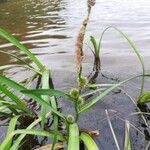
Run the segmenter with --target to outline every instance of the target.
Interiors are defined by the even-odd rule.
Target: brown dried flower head
[[[97,0],[88,0],[87,3],[88,3],[88,7],[91,7],[95,5],[96,1]]]

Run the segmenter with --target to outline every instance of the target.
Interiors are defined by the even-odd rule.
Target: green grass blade
[[[10,34],[1,28],[0,29],[0,36],[4,37],[6,39],[17,47],[23,52],[27,55],[28,55],[31,60],[38,66],[40,70],[44,70],[45,68],[41,63],[28,49],[16,39]]]
[[[3,105],[1,106],[0,107],[0,112],[1,112],[7,108],[9,107],[7,105]]]
[[[2,106],[6,106],[9,110],[10,108],[10,111],[14,113],[16,115],[18,115],[17,109],[20,110],[20,108],[18,108],[18,106],[11,103],[12,102],[7,102],[5,99],[0,96],[0,103]],[[0,112],[2,111],[1,109]],[[5,110],[4,108],[3,110]],[[5,116],[5,115],[4,114],[4,116]]]
[[[126,120],[125,123],[125,139],[124,146],[124,150],[131,150],[132,149],[131,146],[130,131],[130,126],[129,121]]]
[[[30,135],[43,136],[51,138],[54,138],[55,132],[49,131],[49,132],[44,130],[40,130],[26,129],[19,129],[21,130],[16,130],[12,132],[10,132],[12,133],[8,135],[0,146],[0,149],[5,150],[7,150],[4,148],[6,148],[9,142],[13,137],[14,135],[19,134],[27,134],[25,135],[29,134]],[[57,133],[58,135],[57,136],[58,140],[63,141],[64,140],[63,136],[59,133]]]
[[[58,131],[59,119],[57,115],[55,114],[53,115],[54,119],[54,131],[58,132],[56,131]],[[54,96],[50,98],[51,102],[51,106],[56,110],[57,110],[57,105],[55,97]],[[55,134],[53,141],[52,147],[51,150],[53,150],[57,141],[57,134]]]
[[[4,138],[7,138],[15,129],[17,122],[17,121],[20,116],[16,116],[14,117],[10,120],[8,128],[6,137]],[[10,149],[10,148],[12,144],[12,139],[13,141],[12,137],[8,142],[6,146],[3,150],[7,150]]]
[[[112,28],[113,29],[120,33],[127,41],[129,45],[135,53],[141,65],[143,74],[141,86],[140,96],[143,92],[144,84],[144,78],[145,70],[144,61],[142,57],[139,52],[139,51],[133,41],[124,33],[119,29],[115,27],[111,26],[107,27],[102,33],[102,35],[101,35],[99,44],[98,49],[101,51],[102,40],[104,35],[106,31]]]
[[[30,93],[35,94],[42,96],[40,95],[48,95],[52,97],[53,96],[58,97],[62,96],[62,97],[71,99],[71,97],[67,94],[61,91],[53,89],[39,89],[35,90],[25,90],[21,92],[23,93],[32,94]]]
[[[2,75],[0,75],[0,83],[2,83],[18,91],[25,90],[26,90],[26,88],[20,84],[19,84],[16,82],[12,80],[11,80],[8,78]]]
[[[42,89],[49,89],[49,71],[45,70],[42,75]],[[44,105],[41,107],[41,113],[42,119],[41,123],[43,130],[44,128],[45,123],[46,121],[46,117],[45,119],[46,114],[49,110],[49,109],[48,105],[46,108]],[[42,99],[48,103],[49,103],[49,97],[44,95],[42,95]]]
[[[93,45],[94,49],[94,53],[96,57],[99,57],[98,45],[97,44],[95,37],[91,36],[90,39]]]
[[[53,123],[54,127],[54,131],[58,132],[59,120],[58,116],[55,114],[53,114],[54,120],[54,125]],[[55,96],[51,96],[50,98],[51,106],[56,110],[58,110],[57,105],[56,97]],[[57,134],[55,134],[53,141],[51,150],[53,150],[57,141]],[[53,81],[51,81],[50,88],[53,88],[54,89]],[[53,80],[51,78],[51,76],[49,80]],[[49,72],[50,74],[50,71]]]
[[[17,67],[22,65],[14,64],[12,65],[4,65],[0,66],[0,70],[9,69],[13,67]]]
[[[86,146],[88,150],[99,150],[99,149],[95,142],[90,135],[84,132],[82,132],[80,136],[80,138]]]
[[[22,129],[18,130],[15,130],[13,134],[13,135],[18,134],[26,134],[40,136],[44,136],[52,138],[54,138],[54,135],[57,134],[58,135],[57,138],[58,140],[63,141],[64,141],[64,139],[63,135],[58,132],[57,133],[53,131],[38,130],[30,129]]]
[[[74,124],[70,124],[69,127],[69,133],[68,146],[68,150],[79,150],[79,129],[77,124],[75,122]]]
[[[31,68],[34,68],[32,66],[23,60],[21,59],[17,56],[8,52],[0,50],[0,54],[1,53],[8,56],[12,57],[19,61],[21,63],[26,65]]]
[[[49,70],[45,70],[43,73],[42,78],[42,88],[44,89],[48,89],[50,88],[49,84],[50,76],[50,72]],[[48,102],[50,101],[51,105],[51,107],[55,109],[57,112],[57,105],[56,100],[54,96],[55,95],[49,95],[51,96],[49,100],[49,97],[46,95],[42,95],[42,99],[43,99]],[[41,123],[43,128],[44,128],[45,120],[46,119],[45,116],[48,111],[48,108],[42,107],[41,111],[42,117],[42,119]],[[54,129],[57,133],[58,130],[58,117],[55,113],[53,116],[54,116]],[[56,134],[54,138],[52,146],[52,150],[53,150],[54,147],[57,139],[57,134]],[[52,89],[53,93],[58,93],[56,92],[53,90]],[[36,91],[35,94],[37,94],[38,96],[38,94]],[[32,93],[33,95],[33,92],[31,92]]]
[[[45,101],[41,98],[36,95],[32,94],[24,94],[27,96],[31,98],[35,101],[36,101],[42,106],[43,105],[45,107],[49,107],[50,112],[51,111],[60,117],[65,120],[65,119],[64,115],[56,110],[51,106],[50,105],[49,103]]]
[[[8,97],[17,104],[18,108],[20,108],[20,110],[30,113],[30,111],[27,107],[27,104],[22,100],[15,95],[4,86],[0,84],[0,91],[1,91]]]
[[[92,100],[88,103],[84,105],[81,109],[82,110],[79,110],[78,114],[79,112],[79,114],[86,111],[94,105],[99,101],[102,101],[104,97],[105,97],[112,91],[123,84],[129,81],[141,76],[142,75],[138,76],[135,76],[127,79],[119,83],[112,86],[103,92],[98,96],[94,99]]]
[[[145,92],[139,97],[138,102],[140,104],[144,104],[150,102],[150,92],[148,91],[146,92]]]
[[[60,117],[65,120],[65,119],[64,115],[57,111],[52,107],[48,104],[50,103],[45,102],[42,98],[39,97],[35,94],[23,94],[25,95],[33,99],[33,100],[38,102],[42,107],[43,104],[46,108],[48,106],[50,110],[56,114]],[[26,88],[19,84],[1,75],[0,76],[0,82],[7,85],[8,86],[9,86],[14,89],[20,92],[24,90],[28,90]]]
[[[18,136],[18,137],[12,146],[10,150],[14,150],[18,149],[19,145],[23,139],[26,135],[25,133]],[[41,122],[42,118],[40,117],[37,119],[29,125],[26,129],[30,130],[31,129],[37,125],[37,124]],[[47,113],[46,116],[46,118],[51,114],[49,113]]]
[[[4,98],[0,96],[0,103],[5,104],[10,104],[10,102],[7,102]]]
[[[13,67],[21,67],[31,70],[36,73],[41,75],[41,72],[37,70],[26,65],[12,64],[14,65],[6,65],[0,66],[0,70],[9,69]]]

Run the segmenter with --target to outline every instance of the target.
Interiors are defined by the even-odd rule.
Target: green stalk
[[[70,124],[69,127],[69,133],[68,146],[68,150],[79,150],[79,129],[77,123],[73,123],[75,124]]]
[[[49,89],[50,87],[49,83],[50,77],[50,72],[49,70],[45,70],[42,75],[42,89]],[[46,120],[45,116],[48,111],[49,108],[44,106],[42,106],[41,110],[42,122],[41,120],[42,127],[43,129],[46,121]],[[52,96],[51,98],[50,96],[51,107],[55,109],[57,112],[57,107],[56,100],[54,96]],[[54,114],[54,129],[57,133],[58,129],[58,116]],[[45,95],[42,95],[42,99],[46,101],[47,102],[49,102],[49,97]],[[57,134],[56,134],[54,139],[53,141],[52,150],[53,150],[54,147],[57,139]],[[52,88],[54,88],[53,86]]]
[[[47,70],[45,70],[42,75],[42,89],[49,89],[49,71]],[[45,105],[41,106],[41,114],[42,118],[41,123],[43,130],[44,128],[44,127],[46,120],[45,116],[46,114],[49,110],[49,108],[44,106]],[[49,97],[44,95],[40,96],[42,97],[42,99],[48,103],[49,103]]]
[[[57,132],[58,132],[59,120],[58,116],[55,114],[53,115],[54,119],[54,131]],[[53,96],[49,98],[51,99],[50,100],[52,108],[53,108],[57,111],[58,110],[57,107],[57,102],[55,97]],[[57,134],[55,134],[53,141],[52,147],[51,150],[53,150],[57,141]],[[54,87],[52,79],[50,74],[50,70],[49,73],[49,78],[50,84],[50,88],[54,89]]]
[[[95,142],[90,135],[84,132],[82,132],[80,136],[80,138],[86,146],[88,150],[99,150],[99,149]]]

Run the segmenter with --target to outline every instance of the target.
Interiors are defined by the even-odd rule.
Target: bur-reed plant
[[[10,34],[0,28],[0,35],[16,46],[21,51],[27,55],[35,65],[35,67],[22,60],[17,56],[8,52],[0,51],[0,53],[14,58],[18,60],[21,65],[16,64],[14,65],[8,65],[0,66],[0,70],[8,68],[17,67],[23,67],[34,72],[34,76],[30,78],[26,78],[19,83],[16,82],[3,75],[0,75],[0,114],[10,117],[10,121],[5,139],[0,145],[0,150],[18,150],[22,142],[22,141],[27,134],[47,137],[53,140],[52,144],[50,146],[52,150],[56,148],[56,142],[58,147],[60,141],[62,143],[66,143],[68,150],[77,150],[81,149],[80,144],[82,141],[88,150],[96,150],[100,149],[95,142],[89,131],[85,131],[81,130],[78,124],[79,122],[80,115],[86,112],[99,102],[103,101],[105,97],[109,94],[115,89],[132,80],[138,78],[142,78],[141,90],[139,98],[137,103],[141,104],[149,102],[150,96],[150,92],[143,92],[144,85],[144,81],[145,77],[149,77],[150,75],[145,73],[144,62],[140,54],[135,45],[129,37],[117,28],[113,27],[109,27],[105,29],[101,36],[99,44],[97,44],[96,40],[92,35],[91,39],[94,49],[93,53],[96,57],[100,59],[100,55],[102,39],[104,34],[108,29],[113,28],[121,34],[127,41],[136,55],[141,64],[142,68],[142,74],[140,75],[134,76],[123,81],[117,83],[105,85],[103,84],[93,84],[89,83],[88,78],[84,76],[82,72],[83,48],[83,44],[85,33],[91,10],[92,6],[94,6],[95,2],[94,0],[88,0],[88,14],[83,23],[77,39],[77,61],[78,75],[77,79],[78,87],[72,88],[69,92],[65,92],[55,89],[53,85],[48,85],[51,77],[50,72],[39,60],[36,56],[31,53],[29,49],[28,49]],[[69,114],[66,117],[57,107],[56,98],[61,96],[65,100],[70,101],[74,107],[75,115]],[[36,120],[34,114],[34,113],[29,107],[27,103],[23,98],[27,97],[38,103],[36,104],[41,105],[40,114]],[[16,126],[20,119],[24,115],[29,116],[35,119],[29,126],[24,129],[16,129]],[[92,92],[92,94],[97,92],[99,96],[95,96],[91,101],[87,102],[85,100],[85,95],[86,95],[91,93],[80,93],[81,89],[86,89],[91,87],[95,87],[97,89]],[[124,150],[131,150],[131,144],[129,129],[129,124],[126,120]],[[28,86],[29,82],[30,84],[36,76],[40,76],[42,86],[37,89],[30,89]],[[51,116],[54,120],[53,127],[48,131],[44,128],[47,118]],[[59,122],[60,118],[64,127],[63,133],[59,128]],[[41,124],[41,128],[37,128],[37,124]],[[110,120],[109,122],[110,126],[111,124]],[[117,138],[114,136],[115,140]],[[113,130],[111,125],[112,132]]]
[[[65,92],[50,88],[49,82],[50,72],[44,66],[40,65],[38,69],[28,65],[29,68],[33,68],[32,71],[36,69],[35,73],[39,73],[42,78],[42,89],[28,89],[26,86],[16,82],[6,77],[7,76],[0,75],[0,89],[3,94],[0,99],[1,105],[1,112],[5,112],[8,107],[12,113],[10,124],[8,128],[8,132],[5,139],[0,145],[0,149],[7,150],[7,149],[14,150],[18,149],[19,145],[25,136],[25,135],[29,134],[49,137],[53,139],[54,141],[52,148],[53,150],[56,142],[59,141],[66,142],[68,145],[68,150],[80,149],[80,141],[84,142],[88,149],[93,150],[101,149],[96,145],[93,139],[87,131],[81,131],[78,125],[78,120],[81,114],[85,112],[90,109],[98,102],[102,101],[109,93],[123,84],[132,80],[139,77],[150,76],[149,74],[145,74],[145,72],[140,75],[129,78],[121,82],[114,84],[107,85],[99,84],[90,84],[87,78],[82,75],[78,80],[78,88],[74,88],[69,91],[71,92],[65,93]],[[17,97],[19,96],[13,92],[14,90],[24,96],[31,98],[38,103],[41,107],[41,114],[37,120],[36,120],[25,129],[15,129],[15,125],[19,119],[23,115],[19,111],[25,112],[26,115],[32,115],[29,113],[32,113],[21,97]],[[57,109],[56,97],[62,96],[64,100],[68,100],[74,104],[75,116],[70,115],[66,116]],[[97,87],[96,92],[100,94],[89,102],[85,102],[84,98],[81,94],[79,89],[82,88]],[[48,131],[44,130],[44,124],[48,116],[46,114],[51,112],[54,117],[54,127],[55,127],[52,131]],[[25,47],[15,39],[11,35],[7,33],[7,36],[3,36],[11,41],[15,42],[14,44],[18,45],[19,48]],[[59,118],[61,118],[65,127],[65,133],[62,133],[58,128],[58,122]],[[26,54],[30,56],[29,58],[35,61],[37,58],[33,55],[29,55],[31,52],[28,50]],[[41,123],[42,127],[40,130],[35,128],[38,123]],[[13,142],[13,138],[17,133],[21,135]],[[137,50],[136,53],[141,63],[142,58]],[[6,95],[11,99],[11,103],[7,103]],[[145,98],[144,94],[139,101],[143,101]],[[2,35],[3,35],[7,32],[1,29]],[[37,64],[42,64],[37,61],[36,65]],[[130,39],[129,44],[132,43]],[[12,56],[7,53],[7,55]],[[14,105],[11,104],[14,103]],[[50,98],[50,103],[49,101]]]

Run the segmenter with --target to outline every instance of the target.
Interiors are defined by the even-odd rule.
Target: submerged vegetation
[[[28,135],[34,135],[47,137],[51,139],[51,144],[42,148],[45,149],[50,149],[63,148],[67,147],[68,150],[78,150],[85,147],[89,150],[97,150],[101,149],[94,140],[94,137],[99,135],[99,131],[89,131],[80,129],[79,124],[79,119],[82,114],[87,112],[90,109],[97,103],[101,101],[110,93],[115,89],[120,87],[124,84],[136,78],[142,78],[141,87],[141,91],[137,100],[134,104],[135,104],[139,111],[137,114],[139,114],[147,126],[146,120],[143,114],[138,107],[138,105],[142,105],[150,101],[150,91],[144,92],[144,83],[145,77],[150,77],[150,74],[145,72],[144,62],[140,54],[135,45],[130,38],[119,29],[114,27],[110,27],[106,28],[102,34],[98,44],[95,37],[91,35],[90,39],[92,46],[92,51],[94,55],[95,60],[94,67],[94,71],[97,73],[101,72],[100,55],[101,57],[101,46],[104,33],[110,28],[114,29],[122,35],[127,41],[130,46],[135,53],[142,67],[142,73],[136,76],[133,76],[123,81],[117,83],[111,84],[100,84],[92,83],[88,77],[84,76],[83,73],[82,62],[84,54],[83,47],[84,38],[91,10],[95,3],[95,0],[88,0],[88,14],[83,23],[78,35],[76,47],[77,63],[77,81],[78,87],[75,87],[66,92],[55,89],[51,75],[51,70],[49,70],[40,62],[38,58],[34,55],[22,44],[10,34],[0,28],[0,36],[4,38],[13,44],[29,58],[34,64],[33,66],[29,64],[15,55],[4,51],[0,51],[0,53],[16,59],[20,62],[21,65],[6,65],[0,66],[0,70],[15,67],[22,67],[32,71],[34,73],[32,77],[26,78],[18,83],[4,75],[0,75],[0,117],[5,118],[10,120],[9,123],[6,136],[2,143],[0,145],[0,150],[15,150],[20,148],[24,141],[22,140]],[[57,97],[62,97],[64,101],[68,101],[72,103],[74,107],[74,113],[66,116],[59,110],[57,102]],[[132,150],[132,141],[130,135],[130,122],[126,120],[125,123],[125,131],[124,150]],[[98,93],[97,96],[88,102],[86,100],[85,96],[88,93],[82,93],[82,89],[93,89],[92,93]],[[108,111],[106,109],[106,114],[107,118],[117,149],[120,150],[119,144],[111,123]],[[40,107],[39,112],[36,112],[30,108],[30,104],[29,106],[28,101],[29,100],[35,101]],[[40,78],[40,84],[34,89],[28,88],[35,78]],[[16,127],[19,125],[17,124],[22,122],[24,119],[27,123],[25,127],[20,129]],[[50,117],[54,119],[52,125],[48,129],[46,124]],[[150,143],[145,147],[148,150]]]

